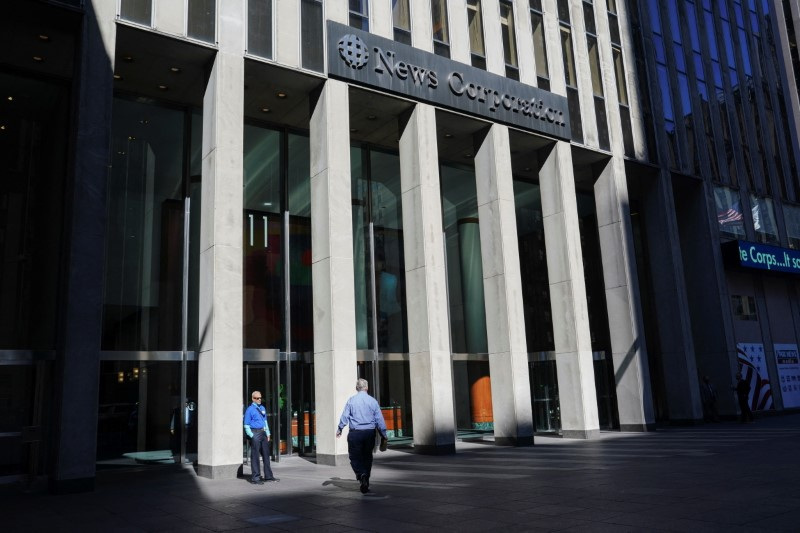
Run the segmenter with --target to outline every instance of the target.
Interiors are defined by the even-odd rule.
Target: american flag
[[[743,379],[747,381],[750,385],[750,406],[753,411],[772,409],[773,403],[769,379],[761,376],[757,367],[751,362],[749,357],[742,348],[737,348],[738,362],[738,366],[739,370],[742,374]]]
[[[738,201],[726,210],[720,211],[718,213],[718,221],[720,225],[723,225],[743,220],[743,216],[739,208]]]

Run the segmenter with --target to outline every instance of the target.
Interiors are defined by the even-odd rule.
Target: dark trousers
[[[370,476],[373,459],[373,451],[375,444],[375,429],[369,429],[367,430],[351,430],[347,435],[349,457],[352,468],[358,479],[363,474]]]
[[[260,460],[263,456],[264,470],[264,478],[269,479],[274,477],[270,466],[270,456],[269,443],[267,440],[265,431],[255,432],[250,442],[251,446],[250,460],[251,468],[251,480],[256,481],[259,479],[261,470],[260,465]]]
[[[750,422],[754,420],[753,414],[750,407],[748,396],[740,397],[739,396],[740,418],[740,422],[744,423],[746,422]]]

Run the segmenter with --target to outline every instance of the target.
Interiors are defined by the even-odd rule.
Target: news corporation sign
[[[328,20],[328,73],[330,77],[404,96],[420,101],[474,115],[561,139],[571,139],[567,99],[561,96],[436,55]]]

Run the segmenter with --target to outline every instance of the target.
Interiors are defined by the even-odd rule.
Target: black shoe
[[[260,479],[256,479],[258,480],[252,480],[248,481],[252,484],[257,485],[262,485],[265,483]]]
[[[263,481],[270,482],[279,482],[280,480],[280,478],[272,477],[270,478],[263,479],[265,480]]]
[[[360,485],[360,490],[362,494],[369,492],[369,485],[368,478],[367,474],[362,474],[359,479]]]

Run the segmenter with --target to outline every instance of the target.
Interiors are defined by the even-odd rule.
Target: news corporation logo
[[[367,45],[358,37],[352,34],[347,34],[342,37],[338,44],[338,48],[340,56],[348,66],[354,69],[359,70],[368,64],[369,57],[369,53]]]

